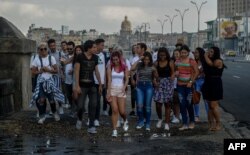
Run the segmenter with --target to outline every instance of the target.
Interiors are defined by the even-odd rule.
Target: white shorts
[[[123,86],[111,86],[111,96],[120,97],[124,97],[125,99],[126,95],[126,91],[125,93],[123,92],[122,91]]]

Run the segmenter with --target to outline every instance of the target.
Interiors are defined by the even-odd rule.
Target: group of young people
[[[97,132],[96,127],[100,126],[101,98],[103,96],[103,112],[107,115],[107,108],[110,104],[112,125],[112,137],[118,137],[117,127],[119,122],[119,118],[123,118],[123,130],[127,131],[129,128],[126,110],[126,99],[129,82],[131,87],[131,100],[132,110],[129,115],[136,115],[138,119],[136,129],[144,128],[150,132],[151,122],[151,115],[152,101],[156,102],[156,111],[159,119],[156,125],[157,129],[162,127],[162,107],[164,104],[165,110],[165,119],[164,130],[170,130],[170,117],[171,107],[173,107],[174,114],[172,122],[177,123],[180,121],[180,112],[182,119],[182,125],[178,130],[194,129],[195,115],[198,122],[199,112],[198,104],[192,105],[192,93],[193,87],[202,93],[206,104],[209,122],[211,130],[220,130],[220,119],[218,109],[218,102],[223,96],[221,76],[225,66],[220,56],[220,49],[216,47],[211,47],[207,53],[201,48],[197,48],[194,53],[195,59],[189,58],[190,49],[185,45],[181,45],[174,50],[172,58],[165,47],[158,48],[156,61],[154,61],[150,52],[147,52],[147,46],[143,43],[138,43],[132,46],[133,57],[128,61],[122,54],[122,50],[116,49],[109,53],[104,51],[104,39],[98,39],[94,41],[88,39],[82,46],[77,46],[72,42],[61,42],[61,51],[56,50],[56,43],[54,39],[50,39],[47,43],[43,43],[38,46],[38,54],[31,59],[31,66],[33,78],[33,95],[31,103],[36,105],[39,113],[38,123],[43,124],[46,119],[46,98],[50,105],[51,112],[57,122],[60,120],[59,114],[63,114],[63,107],[70,107],[72,116],[76,113],[76,128],[81,130],[83,122],[83,114],[88,111],[88,132],[93,134]],[[88,103],[87,110],[85,108],[85,103]]]

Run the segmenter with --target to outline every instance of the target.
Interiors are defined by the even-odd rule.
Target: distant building
[[[37,28],[36,29],[35,24],[31,24],[31,26],[30,26],[27,34],[27,38],[33,40],[35,40],[37,43],[37,45],[41,43],[42,42],[47,42],[47,40],[51,38],[58,39],[60,38],[57,33],[56,30],[52,30],[52,28],[42,28],[44,27]]]
[[[127,16],[126,15],[123,22],[122,20],[120,34],[119,44],[122,48],[127,49],[129,49],[131,45],[131,34],[132,36],[131,22],[129,21]]]
[[[217,16],[221,18],[228,18],[239,15],[240,14],[246,12],[250,7],[250,1],[248,0],[217,0],[217,11],[218,15]]]
[[[62,25],[62,30],[61,28],[62,35],[69,35],[69,26]]]

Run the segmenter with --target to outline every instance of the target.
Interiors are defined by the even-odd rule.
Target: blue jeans
[[[143,82],[141,81],[140,80],[137,84],[136,92],[137,96],[137,102],[136,100],[137,108],[137,113],[139,118],[138,123],[138,125],[143,125],[144,121],[144,109],[145,107],[145,111],[146,125],[150,126],[151,110],[151,106],[153,94],[153,87],[152,82],[148,81]]]
[[[195,86],[195,90],[201,93],[202,93],[201,90],[202,86],[204,82],[204,78],[199,78],[197,79],[196,80],[194,86]],[[200,111],[199,104],[194,104],[194,115],[195,117],[199,117],[200,113]],[[208,112],[208,105],[206,101],[204,100],[205,108],[207,114]]]
[[[193,104],[191,103],[192,95],[192,88],[189,88],[184,85],[185,86],[179,85],[178,84],[177,89],[180,102],[180,110],[182,117],[183,125],[188,125],[188,117],[189,115],[189,120],[190,124],[192,122],[193,124],[194,120],[194,113]],[[187,112],[188,110],[188,114],[187,116]]]

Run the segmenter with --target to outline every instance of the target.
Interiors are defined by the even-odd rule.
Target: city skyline
[[[0,15],[6,18],[12,22],[26,35],[30,25],[34,24],[38,27],[49,27],[56,30],[60,30],[62,25],[68,25],[70,30],[95,29],[101,33],[110,34],[120,32],[121,24],[126,14],[128,16],[128,20],[132,23],[133,30],[137,25],[141,25],[144,21],[150,23],[150,27],[149,31],[152,33],[161,33],[161,27],[157,19],[164,20],[166,14],[171,16],[178,15],[174,20],[173,28],[173,32],[181,33],[181,18],[175,10],[176,9],[183,10],[189,7],[189,11],[185,14],[184,21],[184,31],[189,32],[197,32],[197,9],[191,4],[189,0],[158,0],[158,3],[151,0],[126,0],[128,1],[118,0],[101,1],[95,0],[90,1],[82,0],[84,1],[76,0],[73,1],[69,0],[55,0],[51,1],[47,0],[40,1],[26,0],[14,0],[10,1],[6,0],[0,0]],[[206,5],[203,6],[201,13],[200,30],[206,29],[206,24],[203,22],[216,19],[217,11],[217,0],[209,0]],[[171,32],[169,20],[164,26],[164,34]],[[199,5],[204,1],[202,0],[194,0]]]

